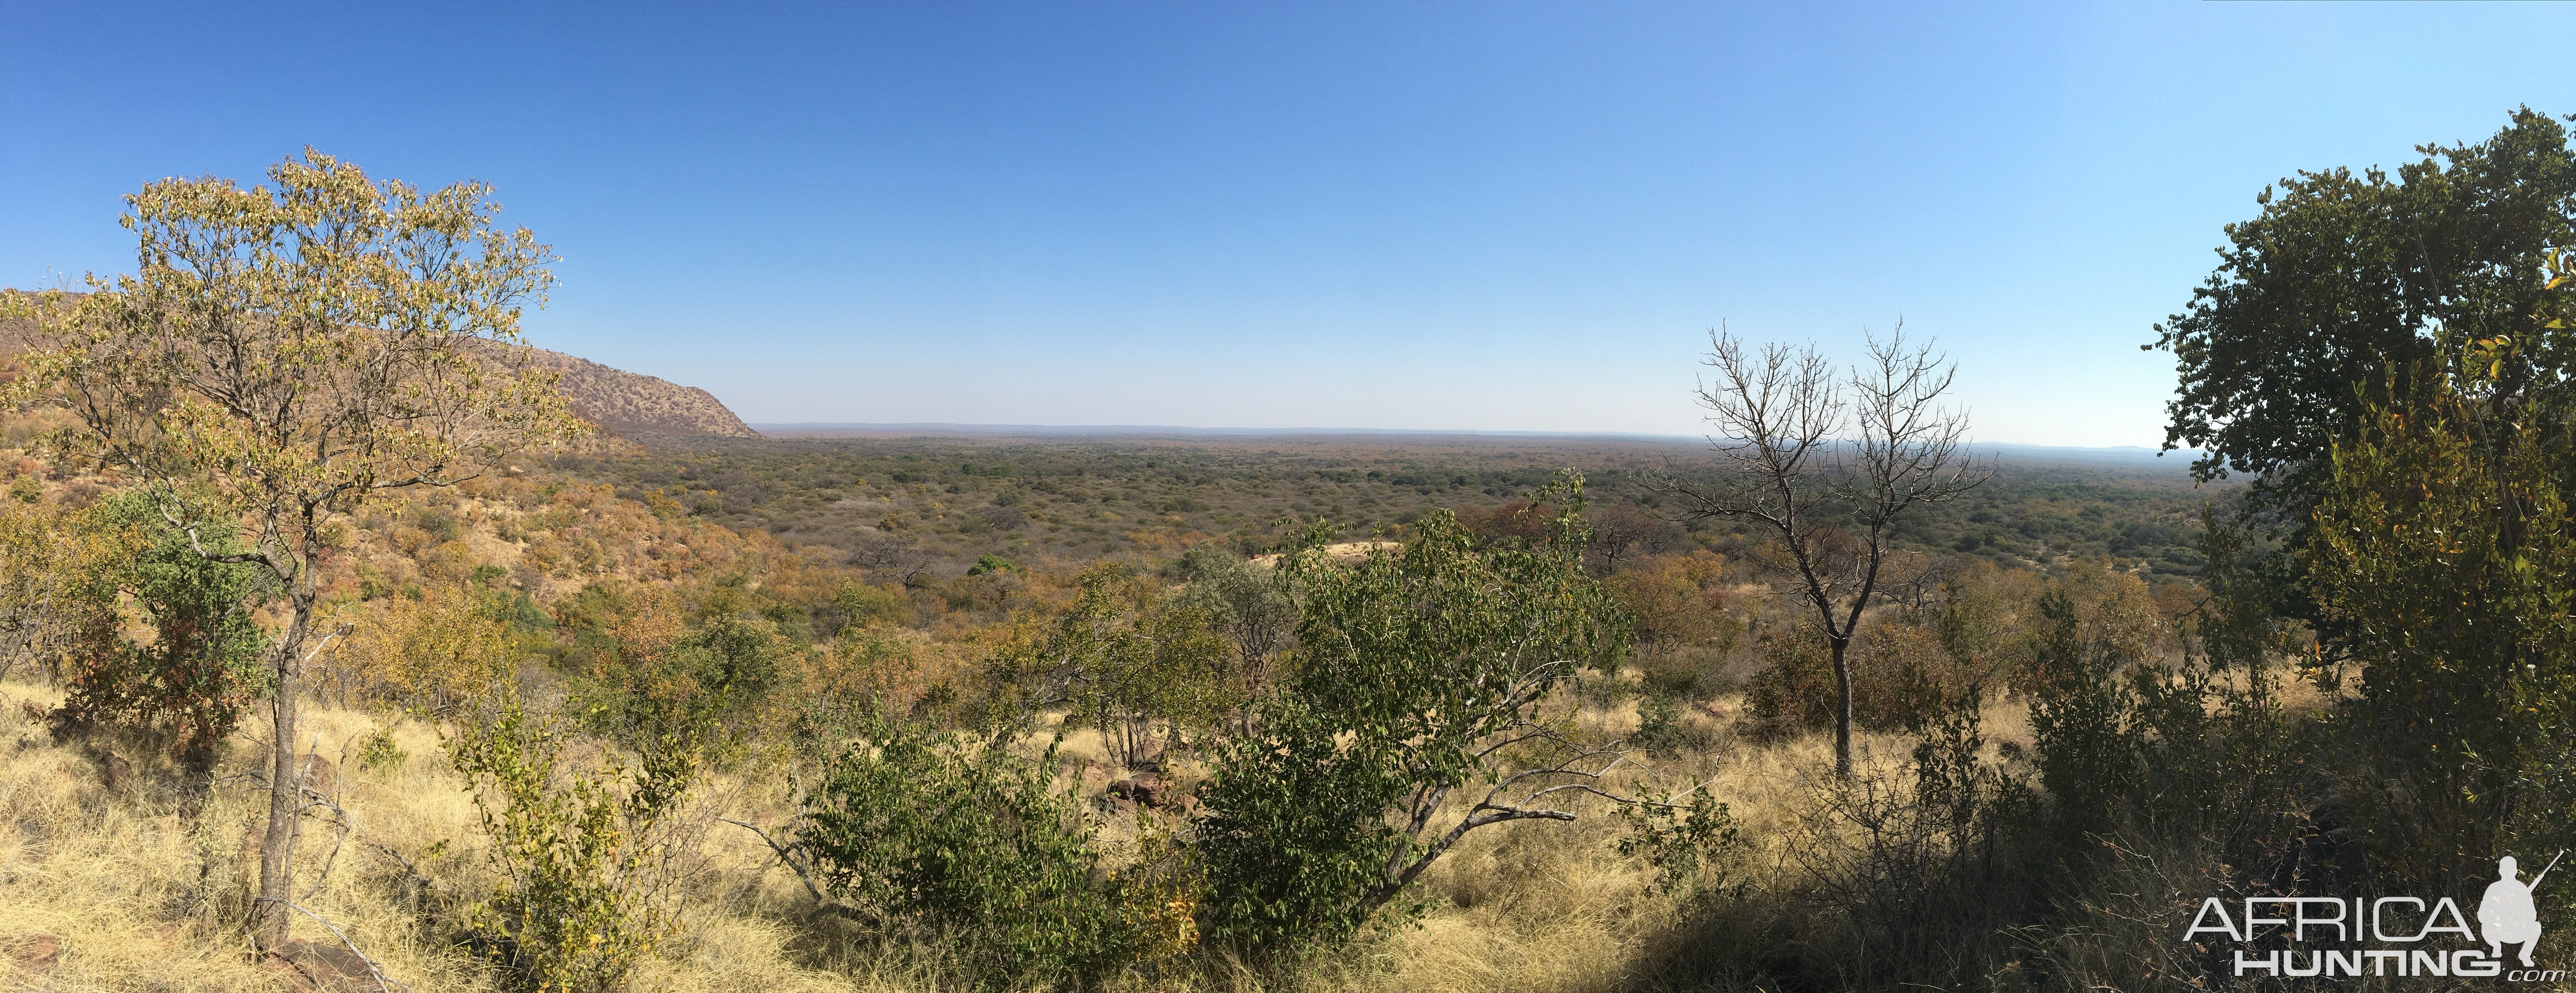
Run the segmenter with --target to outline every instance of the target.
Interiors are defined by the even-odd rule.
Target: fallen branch
[[[369,969],[371,976],[379,985],[380,993],[391,993],[391,986],[402,986],[406,991],[410,988],[406,985],[388,982],[375,962],[354,944],[352,940],[338,927],[319,915],[291,901],[267,896],[257,896],[254,900],[277,903],[303,914],[320,924],[341,940],[344,946],[360,959]]]

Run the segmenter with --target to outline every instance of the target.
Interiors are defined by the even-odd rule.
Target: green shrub
[[[878,585],[849,582],[841,585],[836,591],[831,602],[832,606],[841,616],[842,623],[850,627],[901,626],[910,624],[914,617],[914,604],[898,582]]]
[[[591,654],[591,670],[581,688],[585,717],[594,733],[639,749],[658,736],[706,734],[710,747],[729,747],[746,734],[782,678],[780,658],[791,649],[775,621],[761,614],[740,577],[725,577],[709,587],[693,613],[676,590],[644,586],[603,593],[605,650]]]
[[[1670,690],[1650,691],[1639,698],[1639,727],[1627,739],[1629,744],[1652,755],[1669,756],[1705,744],[1704,736],[1690,727],[1682,720],[1683,706],[1681,694]]]
[[[127,494],[102,502],[85,515],[81,526],[140,546],[131,560],[102,578],[129,596],[153,637],[146,643],[101,631],[77,660],[56,725],[70,727],[104,724],[144,728],[169,735],[174,752],[193,767],[205,769],[265,681],[260,659],[268,638],[250,618],[261,589],[260,573],[252,566],[214,561],[199,553],[186,532],[168,522],[141,494]],[[220,529],[207,528],[197,541],[216,554],[236,547]]]
[[[380,727],[364,735],[360,741],[359,763],[362,768],[372,770],[401,769],[410,754],[401,748],[390,732],[389,728]]]
[[[908,722],[871,721],[864,732],[870,743],[839,755],[807,797],[801,844],[811,855],[823,888],[887,928],[945,943],[957,961],[995,986],[1027,979],[1087,983],[1132,962],[1149,942],[1144,923],[1130,914],[1113,880],[1095,880],[1103,862],[1073,795],[1056,791],[1057,765],[1054,750],[1034,761]]]
[[[1581,668],[1608,669],[1626,651],[1626,618],[1582,568],[1581,477],[1569,475],[1547,493],[1552,510],[1535,537],[1504,535],[1482,540],[1446,511],[1426,516],[1402,550],[1374,549],[1359,563],[1340,565],[1323,552],[1331,530],[1318,526],[1282,554],[1282,566],[1304,600],[1291,679],[1260,703],[1250,732],[1218,747],[1199,840],[1212,891],[1200,918],[1206,936],[1258,957],[1291,956],[1336,942],[1365,926],[1390,904],[1410,914],[1406,889],[1468,830],[1518,819],[1574,820],[1556,801],[1567,791],[1588,789],[1616,752],[1609,743],[1581,741],[1549,698]],[[1467,801],[1464,817],[1447,812],[1453,791]]]

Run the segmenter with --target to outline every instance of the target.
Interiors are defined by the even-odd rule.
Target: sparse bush
[[[596,993],[621,989],[637,962],[668,938],[676,921],[674,869],[684,854],[685,825],[675,816],[699,772],[699,742],[683,728],[647,739],[632,760],[611,755],[589,764],[573,758],[568,726],[558,720],[527,714],[515,693],[503,692],[486,713],[458,722],[447,746],[455,768],[469,779],[502,884],[492,896],[469,907],[465,919],[485,952],[519,988],[550,993]]]
[[[500,614],[515,604],[486,587],[450,584],[426,588],[420,598],[390,597],[380,602],[373,616],[357,620],[349,637],[335,646],[329,668],[319,680],[338,687],[343,696],[400,708],[435,718],[449,717],[511,674],[513,639]]]
[[[898,584],[871,585],[851,581],[840,586],[830,603],[843,615],[846,624],[861,628],[881,625],[906,626],[912,621],[914,612],[912,600]]]

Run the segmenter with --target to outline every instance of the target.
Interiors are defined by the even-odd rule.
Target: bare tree
[[[1731,470],[1722,483],[1704,487],[1669,481],[1664,486],[1684,499],[1688,517],[1751,520],[1767,526],[1797,577],[1796,590],[1816,613],[1829,644],[1837,687],[1836,760],[1838,773],[1851,772],[1852,680],[1847,651],[1866,608],[1880,592],[1890,563],[1893,523],[1910,507],[1947,501],[1985,482],[1989,475],[1964,448],[1967,415],[1939,406],[1956,369],[1927,345],[1908,347],[1900,323],[1887,339],[1867,338],[1867,357],[1844,379],[1815,348],[1768,344],[1755,353],[1724,329],[1711,333],[1712,350],[1702,363],[1715,370],[1715,382],[1702,381],[1696,396],[1717,431],[1709,440]],[[1837,437],[1856,426],[1858,440]]]

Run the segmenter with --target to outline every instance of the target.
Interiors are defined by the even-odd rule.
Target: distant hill
[[[670,383],[657,377],[623,371],[570,355],[542,349],[534,349],[537,363],[562,373],[560,388],[576,413],[612,433],[631,438],[640,435],[677,435],[751,438],[760,436],[707,390]]]
[[[610,433],[627,438],[649,435],[755,438],[761,436],[709,392],[701,388],[682,386],[655,377],[620,370],[559,352],[532,348],[535,361],[541,366],[562,372],[560,387],[575,413]],[[0,361],[27,347],[27,337],[33,330],[32,322],[0,320]]]

